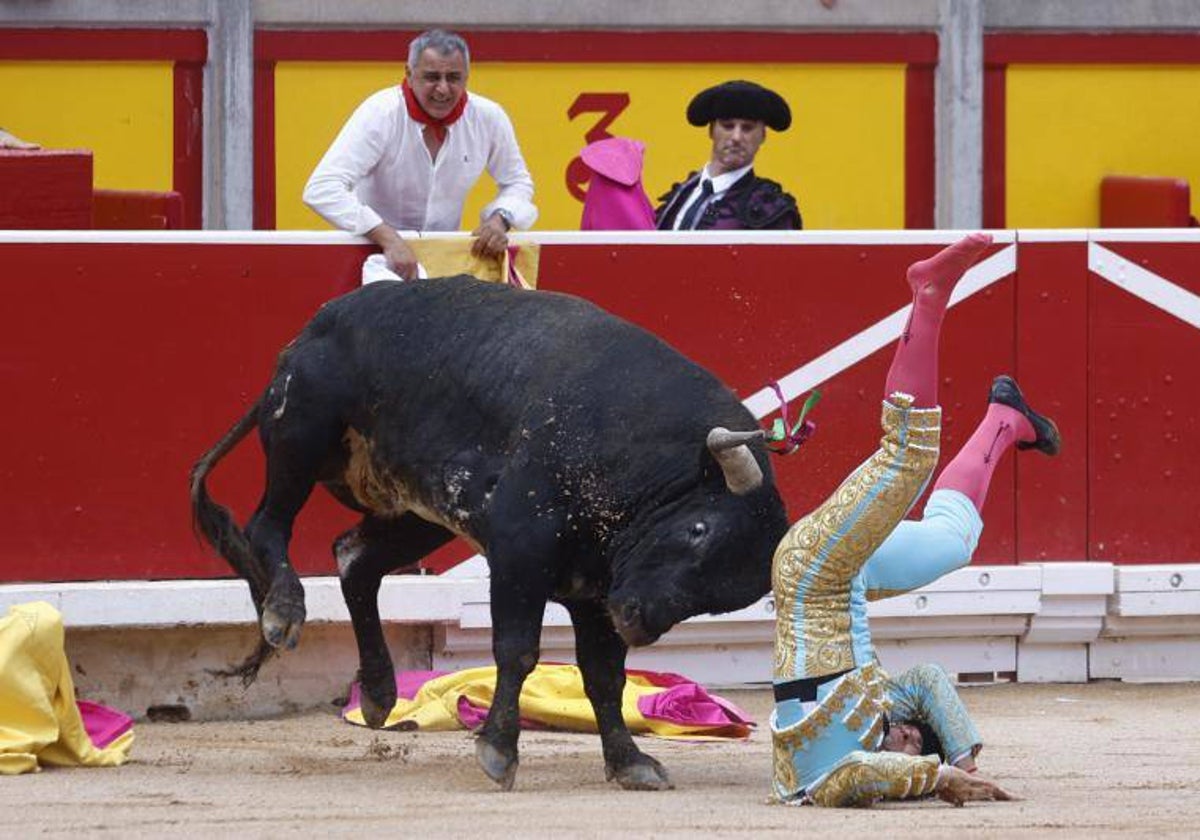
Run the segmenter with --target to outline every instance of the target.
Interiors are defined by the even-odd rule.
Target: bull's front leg
[[[606,610],[599,602],[567,602],[574,628],[577,660],[582,674],[585,690],[594,710],[602,742],[607,780],[616,779],[623,788],[635,790],[661,790],[673,788],[666,770],[656,759],[640,751],[634,742],[622,715],[622,698],[625,681],[625,662],[627,647],[614,628]]]
[[[519,575],[502,563],[492,561],[490,597],[493,628],[493,652],[497,667],[496,688],[492,705],[484,724],[478,729],[476,748],[477,760],[486,774],[506,791],[513,787],[518,766],[519,700],[524,681],[537,664],[540,652],[540,638],[545,607],[549,596],[548,575]]]

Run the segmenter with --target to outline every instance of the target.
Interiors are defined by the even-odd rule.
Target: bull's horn
[[[721,427],[714,427],[707,436],[707,447],[722,468],[728,489],[735,495],[742,495],[756,489],[762,484],[763,474],[756,460],[746,444],[752,441],[762,439],[766,434],[761,430],[750,432],[733,432]]]

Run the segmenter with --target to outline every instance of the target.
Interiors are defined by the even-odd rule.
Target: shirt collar
[[[727,190],[742,177],[752,169],[753,163],[736,170],[730,171],[714,177],[709,175],[709,171],[708,164],[706,164],[701,174],[701,180],[696,183],[700,184],[705,178],[712,181],[714,195],[720,194]]]

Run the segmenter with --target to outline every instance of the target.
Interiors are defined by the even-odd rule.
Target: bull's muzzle
[[[657,639],[657,635],[653,634],[646,629],[642,617],[640,605],[637,601],[627,601],[620,604],[610,606],[610,614],[615,628],[627,646],[632,647],[644,646],[652,643]]]

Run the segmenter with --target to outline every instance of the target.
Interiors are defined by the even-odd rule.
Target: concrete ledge
[[[334,709],[347,694],[358,665],[357,648],[349,624],[317,623],[306,625],[298,648],[273,657],[261,669],[258,680],[246,689],[238,678],[220,677],[212,673],[241,663],[257,646],[259,635],[256,625],[185,626],[152,628],[67,628],[65,645],[79,696],[116,706],[139,720],[160,711],[178,719],[204,720],[263,718],[313,708]],[[384,632],[397,670],[430,668],[430,626],[387,624]]]
[[[1035,568],[1041,573],[1041,602],[1036,613],[1030,617],[1028,629],[1017,643],[1017,679],[1023,682],[1086,682],[1089,678],[1089,647],[1099,636],[1108,604],[1108,598],[1114,588],[1114,568],[1110,563],[1030,564],[1029,568]]]
[[[1200,564],[1162,564],[1127,567],[1116,567],[1113,593],[1108,613],[1115,616],[1126,617],[1200,615]]]
[[[975,566],[960,570],[923,589],[868,605],[873,637],[883,665],[894,671],[930,660],[971,679],[1017,676],[1022,681],[1079,681],[1091,678],[1200,680],[1200,565],[1169,565],[1116,568],[1107,563],[1042,563],[1017,566]],[[343,695],[357,668],[357,651],[336,577],[304,578],[309,618],[300,647],[270,660],[256,685],[245,691],[237,681],[214,677],[210,672],[239,663],[258,643],[255,615],[245,583],[234,580],[139,581],[0,585],[0,612],[15,603],[44,599],[62,611],[68,632],[68,654],[76,668],[80,693],[143,715],[150,706],[178,706],[195,718],[262,716],[326,705]],[[390,576],[383,583],[379,603],[396,668],[459,668],[491,663],[491,621],[485,565],[476,563],[444,576]],[[676,672],[714,686],[765,683],[771,678],[775,626],[774,599],[769,595],[744,610],[719,616],[699,616],[678,626],[651,647],[630,651],[629,667]],[[565,609],[550,604],[545,615],[541,657],[548,661],[574,661],[574,636]]]
[[[122,581],[45,584],[13,584],[0,586],[0,611],[14,604],[38,600],[50,603],[62,612],[67,628],[175,627],[197,625],[249,625],[258,622],[247,585],[239,580],[176,580],[172,581]],[[431,576],[388,576],[382,583],[379,600],[383,621],[412,624],[425,624],[460,620],[465,581]],[[349,618],[337,577],[303,577],[309,623],[349,623]]]
[[[1099,637],[1090,647],[1089,673],[1091,677],[1133,680],[1200,679],[1200,564],[1157,564],[1116,568],[1114,574],[1114,590],[1110,598]]]

